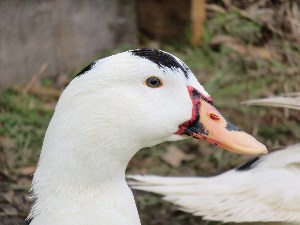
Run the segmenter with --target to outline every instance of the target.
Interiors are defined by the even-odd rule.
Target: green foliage
[[[1,158],[1,166],[7,166],[10,168],[23,166],[36,163],[38,154],[42,144],[43,136],[53,110],[53,106],[49,109],[40,100],[33,96],[20,94],[10,89],[6,90],[2,90],[0,94],[0,136],[2,137],[1,142],[1,151],[5,157]]]

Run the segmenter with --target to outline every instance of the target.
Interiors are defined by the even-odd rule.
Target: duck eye
[[[146,82],[145,82],[147,86],[151,87],[152,88],[157,88],[163,85],[162,84],[162,83],[160,79],[156,77],[152,76],[152,77],[147,78]]]

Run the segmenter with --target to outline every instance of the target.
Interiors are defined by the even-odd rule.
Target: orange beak
[[[252,136],[246,133],[235,126],[225,119],[213,105],[209,102],[195,89],[191,87],[188,87],[189,92],[193,103],[193,114],[191,120],[188,121],[179,126],[179,130],[175,133],[179,134],[191,136],[198,139],[204,139],[229,151],[240,154],[246,154],[250,155],[263,154],[267,153],[267,149],[263,144],[259,142]]]

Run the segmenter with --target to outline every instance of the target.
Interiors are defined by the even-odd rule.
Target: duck
[[[125,180],[125,169],[131,158],[142,148],[153,146],[166,141],[177,141],[192,137],[208,141],[234,153],[245,154],[264,154],[268,151],[265,146],[250,135],[235,126],[223,117],[213,105],[212,98],[205,90],[185,63],[172,54],[156,49],[137,49],[123,52],[95,61],[78,73],[61,94],[45,134],[39,160],[32,182],[32,190],[34,201],[29,217],[31,225],[141,225],[133,195]]]
[[[164,196],[163,199],[176,205],[182,211],[190,213],[196,216],[200,216],[205,220],[240,223],[249,222],[264,222],[262,223],[270,222],[282,225],[292,224],[296,225],[300,225],[300,142],[265,155],[256,157],[237,167],[228,171],[212,177],[172,177],[129,175],[131,188],[158,194]]]

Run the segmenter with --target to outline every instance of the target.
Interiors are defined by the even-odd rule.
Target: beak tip
[[[265,145],[258,141],[254,138],[248,134],[243,137],[247,137],[247,139],[243,139],[243,141],[238,143],[237,145],[233,145],[230,149],[227,150],[234,152],[245,155],[263,155],[268,153],[268,151]]]
[[[263,145],[264,147],[262,150],[262,154],[267,154],[268,152],[268,151],[265,145]]]
[[[259,147],[257,148],[255,149],[257,150],[252,151],[253,155],[261,155],[259,154],[263,155],[268,153],[268,151],[265,145],[259,142],[258,143]]]
[[[239,147],[243,147],[245,151],[240,152],[243,154],[258,155],[263,154],[267,154],[268,152],[267,147],[263,144],[257,140],[252,136],[244,132],[241,132],[237,138],[239,139],[235,139]]]
[[[267,147],[263,144],[255,139],[254,140],[256,141],[258,149],[257,147],[257,149],[260,155],[261,154],[267,154],[268,152]]]

